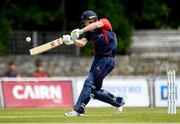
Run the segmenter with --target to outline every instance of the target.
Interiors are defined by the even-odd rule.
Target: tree
[[[172,8],[169,8],[168,4],[161,0],[135,0],[137,1],[131,0],[124,0],[123,3],[124,7],[125,5],[126,10],[125,12],[132,25],[133,25],[135,29],[153,29],[166,28],[170,28],[171,26],[169,23],[169,17],[171,9]]]
[[[6,42],[5,42],[12,29],[11,24],[12,24],[12,20],[7,19],[5,11],[6,11],[6,5],[11,1],[9,0],[3,0],[2,2],[1,0],[0,9],[0,55],[3,55],[6,51],[5,52],[6,48]]]
[[[162,28],[165,29],[174,28],[178,28],[180,24],[180,16],[178,16],[180,9],[179,5],[180,1],[178,0],[74,0],[76,1],[68,0],[53,0],[49,1],[39,0],[23,0],[25,1],[17,0],[1,0],[0,3],[0,54],[5,53],[6,40],[12,30],[40,30],[67,31],[80,26],[79,22],[80,20],[80,14],[85,10],[89,9],[93,10],[98,14],[100,18],[105,17],[109,19],[112,24],[113,28],[117,35],[118,41],[118,53],[123,54],[127,53],[129,47],[131,43],[132,26],[135,29],[158,29]],[[87,50],[86,51],[90,52],[87,46]]]

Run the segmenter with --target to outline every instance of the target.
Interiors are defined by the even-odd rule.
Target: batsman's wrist
[[[83,34],[84,32],[84,30],[82,28],[80,31],[80,34]]]

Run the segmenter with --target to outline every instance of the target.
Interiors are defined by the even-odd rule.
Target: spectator
[[[17,66],[15,62],[10,62],[8,65],[8,69],[7,70],[4,74],[4,77],[19,77],[20,76],[17,70]]]
[[[48,74],[47,74],[42,66],[38,66],[36,69],[35,75],[34,73],[32,77],[48,77]]]
[[[49,77],[47,73],[45,71],[43,67],[42,60],[41,59],[37,59],[35,63],[36,67],[36,70],[32,77]]]

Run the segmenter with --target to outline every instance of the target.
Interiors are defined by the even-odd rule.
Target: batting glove
[[[62,38],[63,43],[67,45],[71,45],[74,44],[74,39],[73,41],[70,35],[63,35],[63,40]]]
[[[81,29],[74,29],[71,33],[72,40],[73,38],[74,40],[78,38],[79,38],[80,35],[84,33],[85,32]]]

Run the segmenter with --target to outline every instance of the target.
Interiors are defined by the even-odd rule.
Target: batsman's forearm
[[[94,23],[93,23],[91,24],[90,24],[82,29],[84,31],[82,32],[87,32],[91,30],[93,30],[99,27]]]
[[[103,27],[105,25],[101,22],[94,22],[96,23],[92,23],[88,25],[82,29],[84,31],[82,32],[87,32],[95,29]]]
[[[86,42],[84,42],[81,40],[75,40],[74,44],[79,47],[84,47],[86,44]]]

